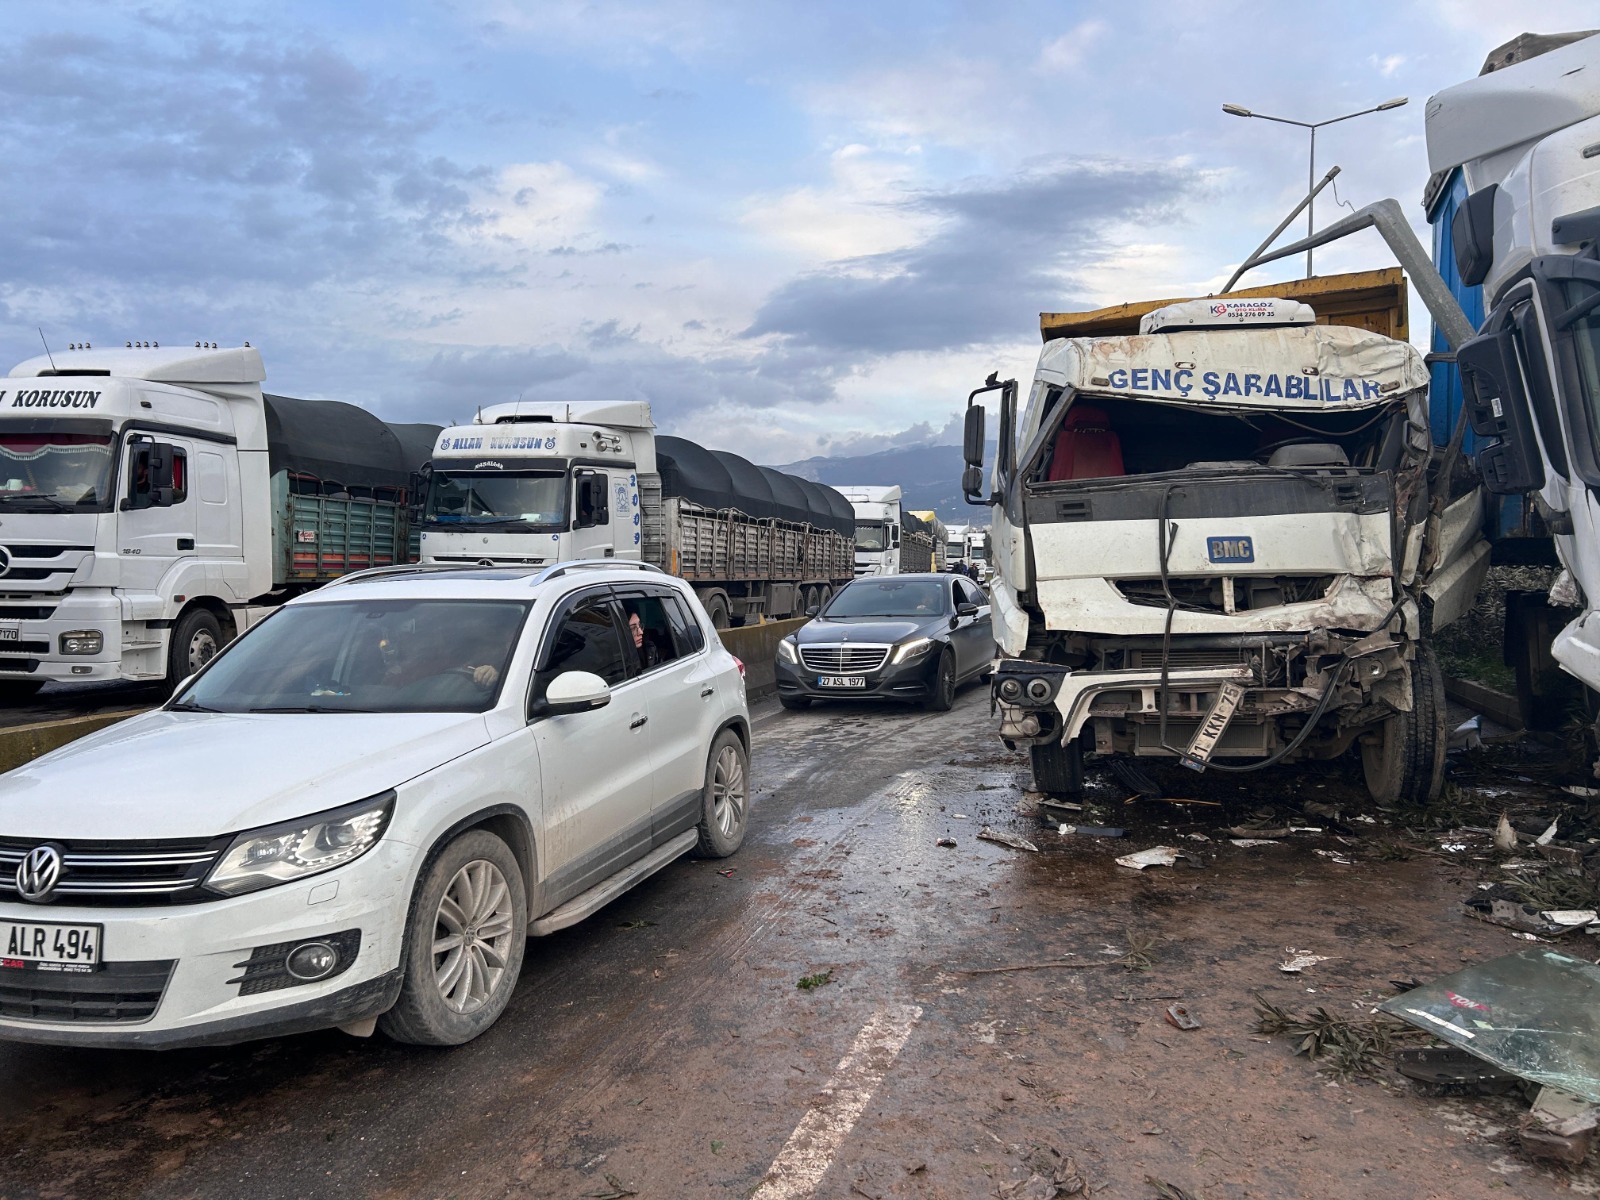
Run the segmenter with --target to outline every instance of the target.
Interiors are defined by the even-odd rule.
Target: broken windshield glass
[[[1417,1026],[1439,1038],[1520,1077],[1600,1103],[1600,966],[1551,949],[1531,948],[1471,967],[1384,1001],[1381,1010]]]

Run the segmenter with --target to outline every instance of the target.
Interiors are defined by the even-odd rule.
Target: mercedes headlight
[[[215,864],[203,884],[209,891],[231,896],[301,879],[337,868],[365,854],[380,840],[392,814],[396,793],[392,789],[357,803],[286,823],[239,834]]]
[[[930,637],[920,637],[904,643],[896,648],[892,661],[897,664],[901,664],[919,659],[928,653],[933,647],[935,643]]]
[[[798,660],[797,648],[794,641],[791,637],[780,640],[777,647],[779,657],[788,663],[797,664]]]

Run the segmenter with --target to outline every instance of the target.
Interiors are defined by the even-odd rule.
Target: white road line
[[[810,1196],[832,1164],[835,1155],[913,1031],[923,1009],[914,1005],[899,1005],[882,1008],[865,1025],[814,1104],[772,1164],[760,1187],[753,1194],[750,1200],[798,1200]]]

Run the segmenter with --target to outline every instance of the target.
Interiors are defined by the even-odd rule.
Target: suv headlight
[[[789,663],[794,664],[798,662],[796,645],[792,637],[781,639],[777,647],[777,651],[780,658]]]
[[[392,789],[366,800],[294,821],[239,834],[215,864],[202,886],[213,892],[231,896],[301,879],[339,867],[365,854],[380,840],[392,814],[396,793]]]
[[[920,637],[904,643],[896,648],[892,660],[896,665],[916,660],[927,654],[935,644],[931,638],[925,637]]]

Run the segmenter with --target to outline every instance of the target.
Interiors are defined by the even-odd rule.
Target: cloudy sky
[[[517,398],[647,398],[662,429],[771,463],[937,438],[990,369],[1027,375],[1037,348],[1037,312],[1214,288],[1304,191],[1305,133],[1222,114],[1221,102],[1312,120],[1408,94],[1411,105],[1328,129],[1319,139],[1319,166],[1340,163],[1339,199],[1357,205],[1395,194],[1421,224],[1424,98],[1476,72],[1489,49],[1525,29],[1548,32],[1594,24],[1594,5],[1573,0],[1349,0],[1336,6],[1245,3],[714,3],[709,0],[377,0],[122,4],[8,2],[0,67],[0,354],[9,364],[70,340],[248,341],[264,349],[272,391],[356,401],[393,420],[468,420],[477,404]],[[1380,244],[1372,236],[1318,259],[1329,271],[1385,264]]]

